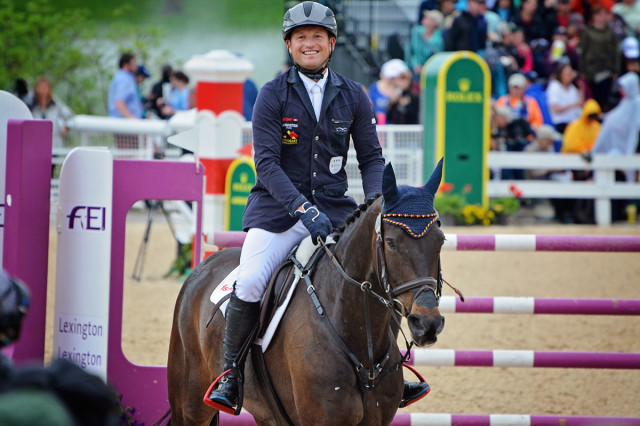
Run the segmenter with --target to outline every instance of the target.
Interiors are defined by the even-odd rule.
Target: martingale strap
[[[374,388],[382,377],[381,372],[390,357],[394,341],[392,333],[390,331],[390,338],[389,347],[386,354],[378,364],[373,359],[373,343],[369,315],[369,297],[364,296],[365,314],[365,318],[367,334],[367,350],[369,357],[371,368],[365,368],[364,364],[357,358],[339,335],[329,320],[309,276],[311,270],[314,265],[303,267],[297,259],[291,258],[294,265],[301,273],[307,287],[307,291],[318,314],[323,320],[334,339],[339,345],[341,349],[348,357],[354,366],[361,388],[370,390]],[[349,277],[350,280],[355,282],[365,293],[371,293],[370,286],[361,285]],[[333,255],[324,243],[325,250]]]

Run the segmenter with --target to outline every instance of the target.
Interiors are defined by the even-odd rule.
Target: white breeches
[[[260,301],[271,277],[276,268],[283,262],[293,247],[310,234],[300,220],[295,225],[286,231],[279,233],[275,233],[252,227],[248,232],[242,247],[238,274],[235,286],[236,296],[246,302],[256,302]]]

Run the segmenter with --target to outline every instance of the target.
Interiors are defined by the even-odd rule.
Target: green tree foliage
[[[37,76],[45,74],[53,81],[55,94],[71,107],[75,113],[96,114],[105,114],[110,81],[118,66],[118,58],[122,52],[132,52],[138,57],[139,61],[153,67],[160,65],[160,58],[170,61],[168,52],[155,49],[162,37],[161,31],[154,27],[143,27],[126,22],[132,6],[123,6],[115,9],[109,23],[101,25],[90,19],[88,9],[71,9],[59,10],[47,0],[34,0],[18,5],[19,0],[0,0],[0,46],[2,46],[4,66],[0,67],[0,88],[11,92],[16,78],[24,78],[31,86]]]

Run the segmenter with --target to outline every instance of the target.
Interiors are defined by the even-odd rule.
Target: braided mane
[[[338,239],[351,224],[355,223],[360,216],[382,195],[380,194],[375,194],[375,195],[366,200],[365,203],[361,204],[357,207],[355,211],[346,218],[344,223],[335,229],[333,236],[337,242]]]

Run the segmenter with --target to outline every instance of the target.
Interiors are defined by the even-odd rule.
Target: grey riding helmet
[[[337,24],[333,11],[327,7],[312,1],[304,1],[291,8],[284,14],[283,27],[282,31],[284,40],[289,39],[292,31],[298,27],[311,25],[320,26],[328,30],[333,37],[337,38]]]

